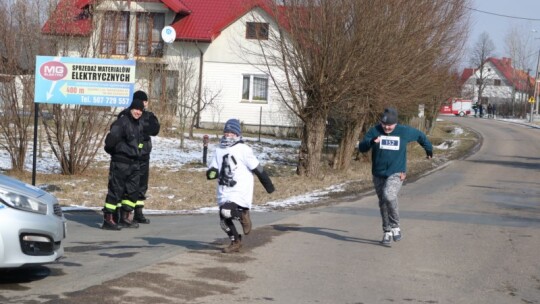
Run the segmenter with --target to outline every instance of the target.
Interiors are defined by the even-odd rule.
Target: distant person
[[[217,179],[218,183],[217,188],[217,203],[219,207],[220,225],[231,241],[230,245],[222,250],[225,253],[238,252],[242,246],[242,238],[234,225],[233,220],[239,220],[243,228],[244,236],[250,233],[252,225],[249,212],[252,206],[254,182],[253,174],[255,174],[267,192],[270,193],[274,192],[274,186],[271,180],[255,156],[251,148],[243,142],[240,122],[236,119],[229,119],[225,124],[222,137],[220,143],[213,156],[206,173],[208,180]]]
[[[111,159],[109,171],[108,190],[105,200],[105,205],[103,209],[104,217],[102,229],[113,230],[119,230],[122,228],[138,228],[138,224],[130,219],[134,208],[132,202],[137,201],[139,194],[139,186],[140,178],[139,169],[140,145],[143,141],[142,125],[140,121],[144,108],[144,104],[142,100],[138,99],[134,99],[129,108],[129,114],[119,117],[111,126],[110,130],[105,139],[105,151],[111,155]]]
[[[478,103],[475,103],[473,106],[474,113],[474,117],[477,117],[478,109]]]
[[[494,119],[496,119],[497,111],[497,109],[496,104],[493,104],[492,107],[492,114]]]
[[[489,118],[493,118],[493,108],[491,104],[492,103],[488,103],[487,109],[488,117]]]
[[[479,112],[479,117],[482,118],[483,116],[484,108],[482,103],[481,102],[478,106]]]
[[[425,150],[428,159],[433,158],[433,149],[432,145],[424,133],[412,127],[398,124],[398,114],[396,109],[392,108],[386,108],[382,114],[379,123],[370,129],[359,144],[359,151],[365,153],[371,149],[372,151],[372,168],[373,182],[379,202],[380,213],[382,218],[383,237],[381,243],[385,245],[390,245],[392,238],[395,242],[401,240],[402,234],[400,227],[398,201],[398,194],[406,177],[407,144],[414,141],[418,142]]]
[[[144,110],[140,119],[143,133],[143,141],[140,155],[138,159],[140,176],[139,191],[138,199],[134,202],[126,202],[134,207],[134,215],[133,220],[138,223],[149,224],[150,220],[145,217],[143,211],[146,198],[146,193],[148,189],[150,158],[150,154],[152,150],[152,143],[151,136],[157,136],[160,130],[160,124],[158,119],[152,112],[148,110],[148,105],[149,103],[147,94],[143,91],[138,90],[133,95],[133,100],[142,100],[144,105]],[[122,111],[119,115],[119,117],[129,114],[129,108]]]

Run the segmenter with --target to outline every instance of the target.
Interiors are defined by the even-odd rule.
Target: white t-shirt
[[[239,143],[227,148],[218,147],[209,165],[209,168],[215,168],[219,170],[218,178],[217,195],[218,206],[228,202],[233,202],[243,207],[251,209],[253,196],[254,180],[252,170],[259,166],[259,162],[250,147],[243,143]],[[224,172],[229,173],[227,178],[222,179]],[[228,185],[219,185],[224,180]],[[235,182],[234,187],[230,185]],[[235,181],[230,182],[229,180]]]

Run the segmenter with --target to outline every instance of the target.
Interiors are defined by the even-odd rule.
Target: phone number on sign
[[[111,106],[127,106],[129,103],[129,98],[123,97],[118,97],[98,96],[86,97],[82,96],[82,102],[86,104],[96,105]]]

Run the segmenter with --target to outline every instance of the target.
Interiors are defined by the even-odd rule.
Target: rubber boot
[[[127,211],[126,211],[122,209],[121,212],[121,216],[120,225],[124,228],[138,228],[139,226],[139,224],[131,220],[130,217],[131,212]]]
[[[104,213],[104,220],[102,225],[102,229],[109,230],[121,230],[122,227],[115,222],[112,213]]]
[[[142,224],[149,224],[150,222],[150,220],[145,217],[143,213],[143,209],[142,205],[141,207],[137,206],[139,207],[135,207],[134,216],[133,221]]]
[[[222,252],[225,253],[239,252],[241,247],[242,247],[241,240],[241,236],[240,234],[238,240],[231,241],[231,244],[227,247],[222,249]]]

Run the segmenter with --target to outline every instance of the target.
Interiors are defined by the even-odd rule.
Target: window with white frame
[[[265,75],[243,75],[243,79],[242,98],[243,101],[256,102],[267,102],[268,98],[268,77]]]

